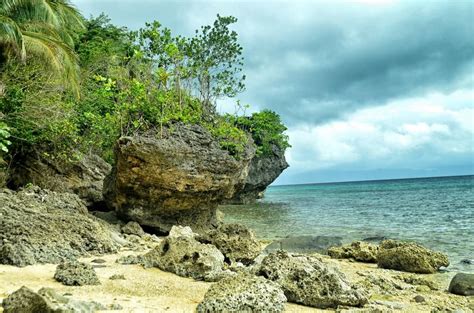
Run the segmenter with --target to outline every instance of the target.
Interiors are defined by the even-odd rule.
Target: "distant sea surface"
[[[312,235],[341,236],[345,242],[380,236],[396,239],[416,241],[430,248],[447,253],[451,260],[450,270],[474,272],[474,264],[465,264],[462,260],[474,261],[474,175],[466,176],[406,179],[354,182],[276,186],[268,187],[264,198],[255,204],[238,206],[224,206],[220,209],[224,212],[226,222],[236,222],[244,224],[252,228],[260,239],[277,239],[289,236]]]

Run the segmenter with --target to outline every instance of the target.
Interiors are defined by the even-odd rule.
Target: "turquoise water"
[[[434,249],[447,253],[451,261],[450,269],[474,272],[474,265],[463,264],[461,260],[465,259],[474,260],[474,176],[448,177],[338,183],[277,186],[269,187],[264,199],[252,205],[222,207],[227,222],[237,222],[245,224],[254,229],[260,239],[274,239],[302,235],[317,235],[340,236],[347,242],[377,236],[382,236],[390,238],[416,241]]]

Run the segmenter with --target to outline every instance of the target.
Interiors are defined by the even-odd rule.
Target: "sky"
[[[239,41],[244,50],[246,80],[246,91],[238,96],[242,103],[251,105],[249,113],[263,109],[271,109],[280,114],[288,129],[291,147],[286,154],[290,167],[276,180],[275,184],[290,184],[474,174],[474,2],[467,0],[396,1],[392,0],[324,1],[308,0],[268,1],[216,0],[212,1],[148,0],[72,0],[86,17],[106,12],[115,24],[137,29],[150,21],[157,20],[177,34],[189,36],[202,25],[210,25],[218,14],[235,16],[239,21],[232,27],[239,33]],[[233,101],[221,100],[217,108],[223,112],[235,112]]]

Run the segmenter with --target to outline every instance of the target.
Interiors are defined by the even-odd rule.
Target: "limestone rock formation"
[[[450,283],[448,291],[454,294],[466,296],[473,296],[474,294],[474,274],[470,273],[457,273],[453,278]]]
[[[385,240],[380,244],[377,256],[377,265],[382,268],[398,270],[408,272],[427,274],[437,272],[440,268],[449,266],[448,256],[440,252],[433,251],[415,243],[395,241],[393,240]]]
[[[103,183],[104,179],[110,172],[111,166],[98,156],[91,154],[81,154],[77,151],[77,160],[69,163],[65,162],[53,161],[39,153],[33,153],[21,160],[21,163],[14,164],[10,177],[11,182],[14,187],[21,187],[30,184],[36,185],[42,188],[54,191],[75,193],[84,201],[87,206],[98,204],[103,202]]]
[[[286,298],[279,285],[264,278],[242,273],[236,276],[225,278],[212,285],[205,295],[204,300],[197,306],[197,312],[201,313],[224,312],[283,312]]]
[[[24,286],[19,289],[8,296],[2,303],[4,313],[68,313],[92,313],[101,310],[106,310],[107,308],[99,303],[73,300],[58,294],[51,288],[42,288],[37,293]]]
[[[254,233],[249,229],[243,225],[237,224],[221,224],[215,229],[208,231],[204,236],[200,236],[199,240],[206,243],[210,243],[216,246],[230,262],[240,262],[244,264],[250,264],[260,253],[262,249],[261,243],[256,238]]]
[[[284,150],[275,145],[272,145],[272,152],[270,155],[256,156],[252,159],[250,166],[249,173],[245,181],[245,184],[242,190],[238,191],[231,199],[226,201],[228,204],[245,204],[252,203],[261,197],[268,186],[289,166],[285,159]]]
[[[341,272],[334,268],[330,267],[314,256],[291,254],[284,251],[279,251],[265,257],[259,270],[259,274],[279,284],[282,288],[288,301],[323,309],[328,308],[336,308],[341,305],[346,306],[362,306],[368,302],[367,296],[366,292],[352,285]]]
[[[250,161],[255,153],[255,148],[251,145],[236,159],[220,147],[218,143],[204,127],[197,125],[176,124],[172,127],[164,129],[162,133],[154,133],[133,137],[122,137],[118,142],[116,148],[116,162],[111,174],[106,180],[104,187],[106,200],[109,206],[117,211],[124,219],[137,221],[140,225],[150,226],[167,233],[173,225],[191,225],[196,232],[207,228],[216,223],[216,207],[224,199],[233,197],[234,193],[242,188],[248,173]]]
[[[174,226],[167,237],[155,248],[138,259],[146,267],[157,267],[162,270],[174,273],[180,276],[193,278],[197,280],[216,281],[222,277],[222,271],[224,264],[224,256],[214,245],[200,243],[195,239],[196,235],[189,227]]]
[[[81,262],[75,261],[67,261],[59,264],[56,269],[54,276],[55,280],[65,285],[72,286],[95,285],[99,285],[100,282],[95,271],[93,267],[87,264]]]
[[[348,258],[353,259],[357,261],[369,263],[377,263],[378,246],[367,242],[356,241],[350,244],[336,247],[332,247],[328,249],[328,254],[333,258],[340,259],[344,259]]]
[[[57,263],[61,261],[91,254],[115,253],[119,245],[110,226],[103,221],[87,213],[87,209],[82,202],[76,195],[67,193],[60,193],[42,190],[36,186],[15,192],[6,189],[0,190],[0,264],[23,266],[39,263]]]

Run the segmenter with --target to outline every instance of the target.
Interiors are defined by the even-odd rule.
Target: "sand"
[[[202,300],[206,292],[212,283],[200,282],[185,278],[153,268],[147,270],[138,265],[123,265],[115,263],[116,258],[124,255],[135,254],[129,251],[123,251],[118,254],[79,259],[88,263],[97,257],[107,262],[99,265],[107,266],[95,268],[102,285],[95,286],[65,286],[52,279],[57,265],[35,265],[22,268],[4,265],[0,265],[0,299],[4,298],[22,286],[26,286],[33,290],[37,291],[43,287],[50,287],[56,290],[60,294],[65,294],[77,300],[95,301],[105,305],[118,304],[124,308],[112,312],[194,312],[197,306]],[[287,304],[287,312],[319,312],[318,310],[293,304]],[[126,280],[110,280],[109,277],[115,274],[123,274]],[[0,312],[4,311],[0,306]]]

